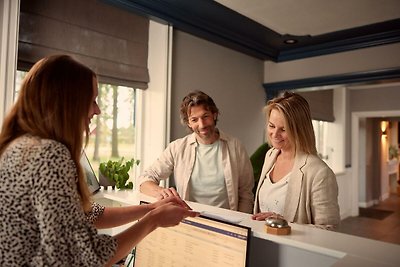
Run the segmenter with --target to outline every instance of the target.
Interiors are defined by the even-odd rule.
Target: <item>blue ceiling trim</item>
[[[281,35],[246,17],[212,0],[100,0],[104,2],[126,10],[150,17],[150,18],[163,23],[172,25],[177,29],[263,60],[270,60],[276,62],[280,62],[317,56],[363,48],[400,42],[400,19],[393,20],[335,32],[314,36],[303,36]],[[295,44],[289,45],[284,43],[284,39],[294,38],[299,41]]]
[[[376,81],[383,81],[396,79],[400,79],[400,68],[390,68],[378,70],[368,71],[351,73],[310,78],[294,80],[280,82],[268,83],[264,83],[263,85],[268,100],[278,95],[280,91],[291,90],[311,87],[332,85],[349,84]]]

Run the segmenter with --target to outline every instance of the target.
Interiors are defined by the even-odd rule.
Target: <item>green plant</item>
[[[261,174],[266,152],[271,148],[267,143],[263,143],[250,157],[250,160],[253,168],[254,180],[253,194],[255,195],[259,179]]]
[[[116,187],[119,189],[133,189],[133,182],[127,182],[129,178],[129,171],[135,164],[139,165],[140,161],[132,158],[132,159],[123,163],[124,159],[123,156],[120,160],[116,161],[108,160],[110,161],[100,163],[99,169],[101,173],[108,178],[110,182],[114,182]]]

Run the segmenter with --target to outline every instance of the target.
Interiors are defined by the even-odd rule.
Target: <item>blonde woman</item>
[[[272,148],[266,153],[264,164],[257,188],[254,209],[253,219],[262,220],[274,214],[282,215],[287,221],[302,224],[310,224],[325,228],[333,227],[339,224],[340,220],[338,201],[338,188],[335,174],[318,156],[315,145],[315,138],[311,118],[309,106],[306,100],[301,96],[295,93],[285,92],[283,96],[270,100],[264,109],[266,115],[267,141]]]

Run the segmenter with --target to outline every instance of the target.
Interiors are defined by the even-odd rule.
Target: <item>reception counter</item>
[[[202,212],[206,215],[218,217],[222,219],[250,227],[252,231],[252,236],[250,242],[250,257],[249,266],[253,267],[264,266],[369,266],[400,266],[400,246],[393,244],[330,231],[321,229],[311,226],[295,224],[290,224],[292,230],[290,235],[280,236],[266,233],[264,229],[264,222],[252,220],[249,214],[217,208],[192,202],[187,202],[194,210]],[[153,199],[136,191],[128,191],[102,190],[95,195],[95,201],[107,206],[111,206],[139,204],[141,200],[153,202]],[[123,227],[116,230],[121,231]],[[112,235],[117,232],[111,232]]]

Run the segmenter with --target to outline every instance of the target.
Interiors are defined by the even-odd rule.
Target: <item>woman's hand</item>
[[[282,217],[283,219],[283,216],[278,214],[274,212],[260,212],[262,213],[257,213],[253,215],[252,214],[252,218],[253,220],[262,221],[271,216],[274,215],[278,217]]]
[[[199,212],[192,211],[188,209],[176,204],[176,203],[169,202],[158,207],[148,213],[148,216],[154,217],[153,218],[156,223],[158,227],[167,227],[174,226],[180,223],[184,218],[189,217],[194,217],[199,216]]]
[[[156,208],[157,208],[168,203],[172,203],[186,209],[191,210],[191,208],[187,205],[185,201],[181,199],[179,195],[177,196],[171,196],[164,198],[153,203],[150,205],[153,205],[153,209]]]
[[[171,187],[169,188],[160,188],[160,189],[156,198],[159,200],[161,200],[165,198],[175,196],[181,198],[175,189],[176,188]]]

